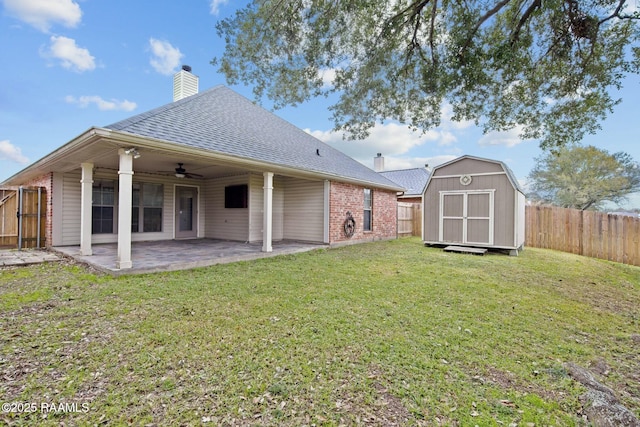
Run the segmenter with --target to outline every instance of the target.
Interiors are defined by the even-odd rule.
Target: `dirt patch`
[[[503,371],[493,367],[489,367],[483,375],[476,375],[472,377],[473,381],[483,384],[487,383],[499,386],[501,388],[515,391],[524,394],[534,394],[548,401],[559,401],[560,397],[557,393],[551,390],[548,390],[533,384],[524,382],[514,374],[508,371]]]
[[[394,395],[383,385],[384,379],[382,373],[376,366],[370,368],[368,377],[372,382],[372,386],[375,391],[375,400],[372,405],[367,405],[363,403],[354,406],[357,424],[361,424],[381,426],[401,426],[406,424],[413,418],[410,412],[404,405],[401,399]]]

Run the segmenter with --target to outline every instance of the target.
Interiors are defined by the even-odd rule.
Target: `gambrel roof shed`
[[[425,244],[440,245],[452,245],[475,247],[508,249],[516,252],[523,248],[525,232],[525,196],[513,173],[506,164],[500,161],[465,155],[434,168],[428,180],[423,199],[423,239]]]

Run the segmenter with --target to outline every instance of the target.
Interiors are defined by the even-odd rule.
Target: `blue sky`
[[[222,55],[224,44],[214,31],[217,20],[232,14],[243,2],[223,0],[154,1],[108,0],[1,0],[0,27],[0,182],[92,127],[103,126],[168,103],[172,101],[172,75],[184,64],[190,65],[200,81],[200,91],[226,82],[210,63],[211,58]],[[469,123],[457,123],[449,121],[450,111],[444,106],[442,126],[421,136],[393,123],[376,127],[366,141],[343,141],[341,135],[332,132],[327,100],[318,98],[300,106],[276,111],[278,115],[371,167],[376,153],[384,154],[386,170],[436,165],[464,154],[485,157],[505,161],[523,184],[534,163],[534,158],[542,154],[537,141],[521,141],[516,132],[486,135]],[[596,146],[612,152],[624,151],[640,162],[640,146],[637,142],[640,131],[640,77],[628,76],[622,91],[613,95],[624,99],[602,126],[601,132],[584,138],[583,144]],[[640,197],[636,195],[622,207],[640,209]],[[233,89],[252,99],[251,88],[240,86]]]

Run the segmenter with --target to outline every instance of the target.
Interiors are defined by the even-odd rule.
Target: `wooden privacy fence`
[[[0,246],[20,249],[41,247],[45,247],[46,197],[46,191],[41,188],[0,188]]]
[[[526,246],[558,250],[571,253],[633,265],[640,266],[640,219],[628,216],[610,215],[605,213],[545,206],[526,206]]]
[[[421,204],[417,203],[410,203],[398,202],[398,235],[402,237],[409,236],[421,236],[422,232],[422,223]]]

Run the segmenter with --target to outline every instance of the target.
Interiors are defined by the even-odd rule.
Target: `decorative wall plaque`
[[[469,185],[472,181],[472,177],[469,175],[462,175],[460,178],[460,183],[465,186]]]

